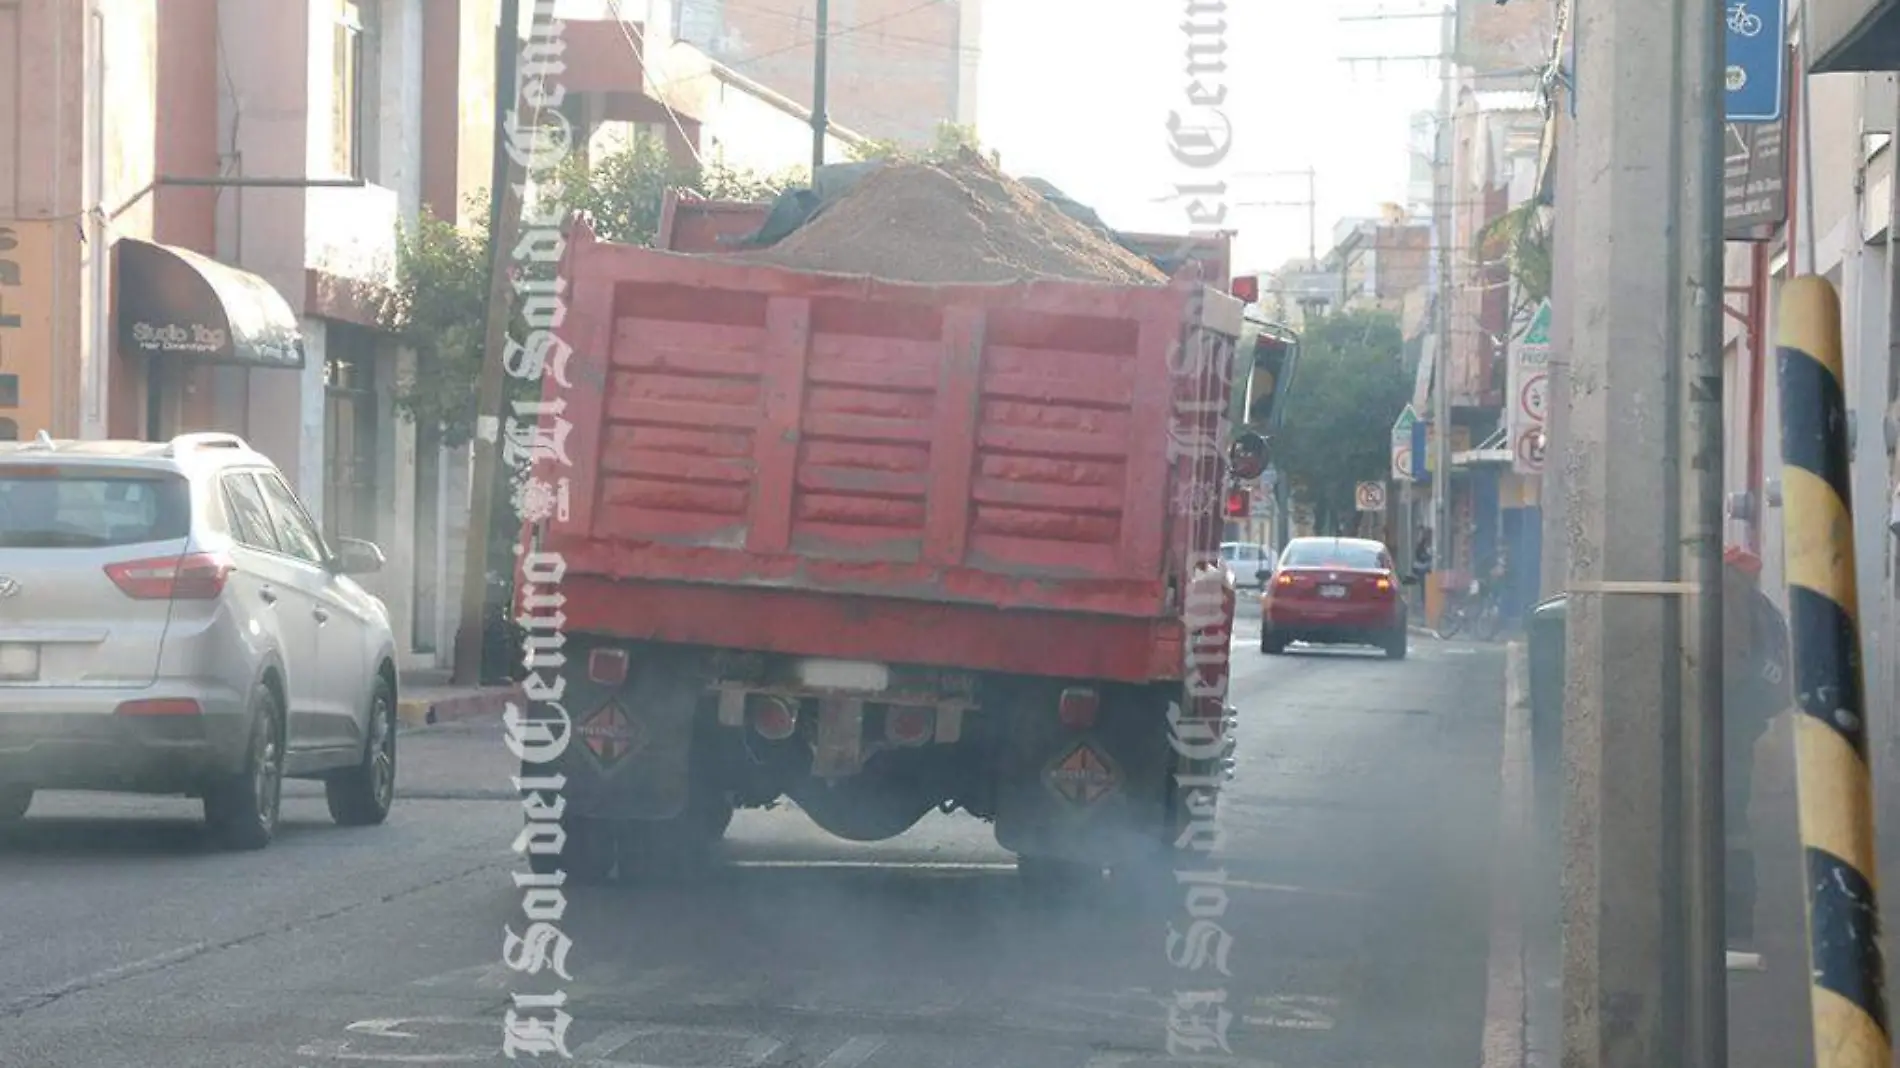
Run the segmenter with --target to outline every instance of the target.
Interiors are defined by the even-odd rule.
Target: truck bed
[[[1171,457],[1170,437],[1224,409],[1240,304],[1221,293],[1188,285],[1135,287],[1043,282],[1011,286],[919,286],[821,274],[596,242],[583,225],[572,234],[563,267],[570,288],[563,338],[573,349],[564,415],[571,423],[570,512],[541,531],[543,548],[563,554],[569,627],[643,638],[797,653],[1120,678],[1180,676],[1179,591],[1189,547],[1212,551],[1220,539],[1218,511],[1171,523],[1181,500],[1218,500],[1220,465]],[[1215,358],[1201,374],[1180,374],[1182,346],[1209,338]]]

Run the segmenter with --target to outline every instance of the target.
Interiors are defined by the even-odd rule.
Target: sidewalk
[[[398,696],[398,719],[403,726],[409,727],[498,718],[509,701],[521,701],[519,688],[514,686],[455,686],[449,682],[450,673],[446,671],[405,672],[400,681]]]
[[[1729,970],[1729,1065],[1733,1068],[1783,1068],[1814,1063],[1808,978],[1802,855],[1799,836],[1791,712],[1782,714],[1757,746],[1750,821],[1755,841],[1757,888],[1754,951],[1761,956],[1761,970]],[[1526,989],[1524,1067],[1555,1068],[1561,1063],[1562,1003],[1560,942],[1561,905],[1551,888],[1531,879],[1522,908],[1524,981]],[[1876,817],[1880,835],[1881,912],[1885,923],[1884,949],[1888,962],[1896,960],[1895,932],[1900,929],[1900,899],[1894,888],[1900,886],[1900,813],[1882,809]],[[1894,796],[1895,783],[1876,779],[1877,797],[1883,801]]]

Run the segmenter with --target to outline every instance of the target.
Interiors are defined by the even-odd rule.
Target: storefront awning
[[[176,356],[204,362],[296,370],[304,367],[305,357],[298,317],[283,296],[262,278],[189,250],[130,239],[117,241],[117,313],[122,347],[151,356]]]

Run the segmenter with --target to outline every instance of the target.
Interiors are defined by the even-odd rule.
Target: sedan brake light
[[[105,566],[106,575],[129,597],[140,600],[210,600],[221,595],[233,565],[228,558],[216,554],[197,553],[122,562]]]

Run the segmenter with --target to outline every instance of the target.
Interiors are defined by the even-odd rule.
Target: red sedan
[[[1388,658],[1403,659],[1407,652],[1407,613],[1391,557],[1383,544],[1369,539],[1308,537],[1290,540],[1281,557],[1277,571],[1262,599],[1262,653],[1280,655],[1290,642],[1367,645],[1383,648]]]

